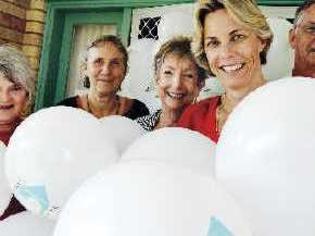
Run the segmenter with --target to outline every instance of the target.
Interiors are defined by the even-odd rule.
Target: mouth
[[[15,106],[12,104],[10,105],[0,105],[0,110],[9,110],[13,108]]]
[[[170,98],[178,100],[181,100],[184,96],[185,98],[185,93],[175,92],[167,92],[167,94]]]
[[[245,65],[245,63],[236,63],[238,64],[233,64],[220,66],[220,69],[224,71],[226,73],[231,73],[236,72],[242,69]]]

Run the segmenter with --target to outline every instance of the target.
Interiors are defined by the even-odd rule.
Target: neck
[[[176,125],[178,120],[180,117],[184,109],[177,110],[173,109],[168,109],[170,108],[163,107],[162,110],[158,124],[158,127],[171,127]]]
[[[248,84],[250,85],[240,89],[227,89],[225,95],[226,93],[226,105],[228,106],[227,110],[230,111],[232,111],[235,106],[245,97],[251,92],[257,88],[265,84],[266,82],[266,81],[263,76],[264,75],[261,75],[256,78],[258,79],[252,80],[252,83]]]
[[[14,131],[17,126],[21,121],[22,120],[17,119],[19,120],[15,120],[11,122],[0,122],[0,133],[10,133]]]
[[[257,79],[252,81],[250,85],[243,89],[226,89],[225,93],[221,97],[221,104],[217,107],[216,114],[216,128],[218,133],[220,133],[229,115],[240,101],[252,91],[266,83],[266,82],[262,75]]]
[[[292,70],[292,74],[293,76],[297,76],[310,77],[315,78],[315,66],[300,65],[302,66],[295,65],[294,69]]]
[[[115,93],[109,96],[103,96],[93,93],[89,93],[87,96],[87,106],[88,112],[92,113],[94,115],[99,118],[103,117],[104,116],[117,114],[118,110],[119,101],[118,103],[118,97]]]

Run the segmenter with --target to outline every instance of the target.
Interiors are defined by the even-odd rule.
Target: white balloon
[[[307,236],[315,235],[315,189],[313,185],[315,178],[315,108],[314,104],[315,98],[315,81],[308,78],[290,78],[271,82],[248,95],[231,114],[224,127],[217,146],[215,163],[216,177],[239,202],[249,216],[256,236],[277,236],[281,235],[292,236],[300,235]]]
[[[134,42],[128,49],[129,55],[129,59],[130,63],[128,73],[122,84],[122,91],[119,93],[125,96],[133,97],[137,98],[141,96],[144,92],[149,90],[152,86],[153,82],[153,54],[152,49],[156,42],[152,39],[142,39]]]
[[[187,236],[232,236],[243,236],[252,235],[244,218],[241,211],[232,198],[221,189],[212,178],[200,176],[183,169],[170,168],[162,164],[154,164],[147,162],[130,162],[115,165],[86,182],[70,199],[61,215],[56,227],[54,236],[84,236],[88,235],[99,236],[123,236],[127,235],[134,236],[172,236],[176,235]]]
[[[212,175],[214,170],[214,164],[213,164],[215,149],[215,144],[208,138],[197,132],[182,128],[167,127],[147,133],[134,142],[127,150],[122,157],[122,160],[126,161],[133,160],[137,160],[156,161],[166,163],[170,165],[183,167],[204,175]]]
[[[38,216],[33,215],[29,212],[24,212],[11,216],[3,221],[0,221],[0,231],[2,236],[52,236],[55,225],[55,222]]]
[[[4,143],[0,141],[0,216],[1,216],[9,204],[12,196],[12,192],[10,188],[4,172],[5,172],[4,163],[4,156],[6,149],[6,147]]]
[[[102,131],[101,126],[98,120],[90,114],[80,109],[65,107],[60,106],[44,109],[29,116],[16,130],[10,140],[5,157],[6,161],[6,175],[17,199],[29,210],[37,214],[54,218],[58,215],[59,210],[70,195],[84,180],[100,170],[117,161],[119,156],[112,142]]]
[[[108,134],[118,149],[119,154],[121,154],[127,149],[129,145],[146,132],[138,123],[128,118],[122,116],[114,115],[112,116],[107,116],[100,119],[101,125],[104,133]]]
[[[292,72],[293,62],[293,51],[290,45],[289,40],[289,32],[293,25],[285,19],[277,18],[268,18],[267,20],[274,34],[273,41],[267,54],[267,64],[263,66],[263,71],[265,76],[267,80],[273,80],[282,78],[286,76],[291,76]]]
[[[162,43],[170,39],[175,36],[182,35],[189,36],[193,36],[194,32],[193,17],[193,12],[192,8],[190,9],[184,8],[186,9],[180,9],[164,14],[161,19],[159,26],[159,39]]]

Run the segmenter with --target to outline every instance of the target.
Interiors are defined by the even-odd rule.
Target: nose
[[[174,74],[172,81],[172,86],[175,88],[180,88],[182,86],[182,82],[183,82],[181,77],[181,73],[179,72],[178,72]]]
[[[222,44],[219,51],[219,54],[221,58],[228,58],[232,55],[233,49],[233,45],[230,43],[225,43],[227,44]]]
[[[109,74],[111,70],[110,68],[110,64],[108,63],[104,63],[101,68],[101,73],[104,74]]]

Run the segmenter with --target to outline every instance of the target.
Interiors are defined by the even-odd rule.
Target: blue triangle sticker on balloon
[[[233,236],[233,235],[221,221],[215,217],[211,217],[210,224],[207,236]]]
[[[39,205],[40,209],[40,214],[43,214],[48,208],[49,207],[49,203],[47,194],[45,186],[34,186],[20,185],[16,190],[15,195],[16,195],[18,199],[23,199],[22,202],[35,202]]]

